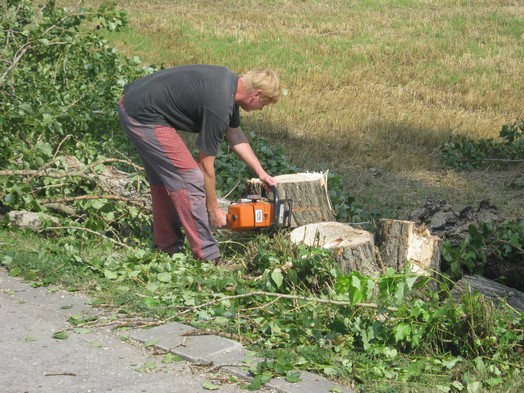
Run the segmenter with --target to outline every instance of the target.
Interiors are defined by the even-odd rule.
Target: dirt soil
[[[487,170],[465,171],[446,170],[436,171],[420,171],[393,173],[376,168],[364,169],[341,169],[349,194],[355,198],[355,203],[363,208],[364,212],[386,218],[408,219],[413,212],[432,200],[444,200],[457,212],[468,206],[478,206],[481,201],[488,201],[495,206],[502,216],[506,219],[515,219],[524,217],[524,164],[504,170]]]

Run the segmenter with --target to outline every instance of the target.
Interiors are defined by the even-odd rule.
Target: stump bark
[[[290,239],[293,244],[300,244],[332,250],[336,261],[339,262],[345,274],[347,274],[355,270],[367,275],[373,276],[377,276],[382,270],[375,257],[375,250],[373,234],[366,231],[353,228],[349,225],[337,222],[324,222],[305,225],[294,229],[290,233]]]
[[[335,217],[328,191],[327,184],[327,177],[328,171],[324,173],[304,173],[290,174],[275,176],[277,182],[277,189],[280,200],[291,200],[292,204],[292,216],[290,226],[293,228],[308,224],[322,222],[334,221]],[[246,183],[245,188],[246,194],[250,194],[267,196],[260,179],[251,179]]]
[[[383,219],[378,222],[375,234],[375,243],[378,249],[382,262],[384,266],[392,267],[396,270],[402,270],[407,263],[413,273],[418,274],[431,275],[435,272],[440,271],[440,239],[436,236],[431,235],[426,227],[422,225],[418,225],[414,222],[388,219]]]

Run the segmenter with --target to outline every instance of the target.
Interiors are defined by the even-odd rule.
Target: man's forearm
[[[204,181],[204,189],[206,197],[206,206],[209,212],[219,207],[218,205],[216,191],[216,183],[214,167],[214,157],[201,154],[199,156],[199,165],[203,175]]]
[[[238,157],[242,159],[248,166],[250,168],[256,173],[260,178],[265,172],[260,162],[254,153],[250,145],[246,142],[232,146],[232,149]]]
[[[215,156],[210,156],[200,151],[199,156],[199,165],[203,174],[204,180],[204,189],[206,196],[206,206],[210,224],[215,227],[224,227],[227,223],[227,219],[226,212],[222,211],[218,203],[216,191],[216,183],[214,166]]]
[[[243,132],[238,128],[234,129],[229,129],[226,135],[227,140],[235,154],[243,161],[259,176],[265,173],[265,172],[260,162],[256,156]]]

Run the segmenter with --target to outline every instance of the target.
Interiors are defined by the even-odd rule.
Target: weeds
[[[499,134],[500,139],[497,141],[493,139],[481,139],[477,141],[465,137],[455,138],[456,140],[441,144],[441,156],[448,166],[464,169],[469,169],[476,168],[482,165],[504,165],[524,163],[524,120],[518,120],[513,123],[504,125]]]

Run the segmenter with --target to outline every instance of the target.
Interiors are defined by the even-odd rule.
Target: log
[[[328,191],[327,180],[328,171],[324,173],[306,173],[288,174],[275,176],[277,182],[277,189],[280,200],[290,200],[292,203],[292,216],[290,224],[291,229],[304,225],[314,223],[334,221],[335,217]],[[267,196],[260,179],[250,179],[245,186],[246,194]]]
[[[465,276],[457,282],[451,292],[454,296],[458,297],[465,292],[478,292],[484,295],[496,305],[507,304],[517,311],[520,312],[524,312],[524,293],[512,288],[483,277],[475,275],[476,276]]]
[[[7,215],[11,226],[16,227],[38,231],[44,228],[44,222],[49,222],[58,225],[59,221],[57,218],[41,212],[37,213],[23,210],[19,211],[11,210],[13,211],[9,211]]]
[[[373,234],[366,231],[353,228],[349,225],[337,222],[324,222],[305,225],[294,229],[289,233],[291,243],[296,245],[301,244],[314,247],[319,247],[332,250],[336,261],[340,263],[343,271],[347,274],[353,271],[358,271],[366,275],[374,276],[378,276],[382,271],[375,257],[375,248]]]
[[[411,271],[416,274],[431,275],[440,271],[440,245],[441,241],[439,237],[431,235],[426,227],[411,221],[406,221],[387,219],[380,219],[377,225],[377,229],[375,233],[375,243],[378,249],[381,259],[383,265],[394,269],[400,271],[408,264]]]

